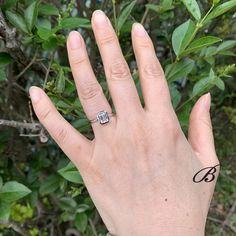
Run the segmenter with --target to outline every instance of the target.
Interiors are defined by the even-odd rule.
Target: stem
[[[196,27],[188,42],[186,44],[184,48],[183,49],[182,54],[184,51],[189,45],[192,41],[199,30],[201,28],[202,28],[204,22],[206,18],[210,13],[214,7],[215,6],[213,3],[211,7],[205,15],[200,21],[201,22],[197,22]],[[178,61],[181,57],[181,53],[178,57],[177,56],[175,61]]]

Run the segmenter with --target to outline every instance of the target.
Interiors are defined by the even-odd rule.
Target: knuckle
[[[83,85],[80,93],[81,98],[85,100],[89,100],[95,97],[99,94],[102,93],[102,87],[96,82],[87,82],[87,83]]]
[[[71,61],[74,66],[78,66],[87,62],[89,61],[87,60],[89,60],[87,56],[82,56],[84,57],[73,57],[72,56]]]
[[[40,120],[45,121],[47,118],[48,120],[49,115],[50,117],[51,112],[52,112],[50,108],[47,108],[40,110],[38,115]]]
[[[129,79],[130,77],[130,73],[127,63],[122,61],[117,61],[119,62],[112,63],[110,69],[110,78],[113,80],[118,80]]]
[[[64,128],[60,127],[56,129],[55,134],[55,140],[56,142],[61,144],[65,142],[67,138],[68,134],[67,130]]]
[[[143,74],[148,78],[152,78],[150,79],[155,78],[153,79],[159,78],[164,76],[164,72],[163,71],[160,67],[157,62],[153,61],[152,62],[145,65],[144,64],[143,70]]]
[[[112,43],[116,41],[116,39],[115,35],[111,34],[107,34],[107,35],[102,37],[100,40],[100,44],[102,45],[106,45]]]

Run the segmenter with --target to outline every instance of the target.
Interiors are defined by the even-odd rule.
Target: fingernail
[[[132,29],[133,27],[134,32],[137,36],[142,37],[147,35],[147,33],[142,24],[138,23],[134,23]]]
[[[70,31],[69,38],[69,44],[71,48],[71,49],[75,50],[73,49],[78,49],[81,45],[81,39],[79,33],[76,31],[72,31],[71,33]]]
[[[211,103],[211,97],[210,92],[209,92],[205,94],[204,97],[204,105],[207,111],[211,110],[210,109]]]
[[[40,92],[39,88],[38,88],[34,86],[32,86],[32,88],[31,86],[29,90],[30,96],[30,97],[33,103],[37,103],[40,99]]]
[[[93,20],[95,24],[95,26],[99,27],[100,28],[104,27],[108,25],[108,19],[103,11],[99,10],[97,10],[93,12]]]

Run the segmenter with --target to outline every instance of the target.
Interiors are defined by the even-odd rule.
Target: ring
[[[97,114],[96,118],[91,120],[88,120],[92,123],[98,122],[102,125],[108,123],[110,119],[108,118],[115,115],[112,113],[108,113],[107,111],[103,110],[101,112],[100,110]]]

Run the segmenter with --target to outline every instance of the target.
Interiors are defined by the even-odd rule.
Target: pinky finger
[[[82,135],[72,126],[67,122],[57,110],[49,98],[42,89],[34,86],[30,88],[30,95],[32,102],[34,110],[39,120],[63,151],[79,169],[81,168],[85,168],[89,159],[91,150],[91,142],[87,138]]]

